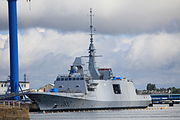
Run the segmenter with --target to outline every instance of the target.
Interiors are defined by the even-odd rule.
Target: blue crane
[[[19,92],[19,72],[18,55],[18,40],[17,33],[18,35],[17,19],[17,8],[16,6],[17,0],[7,0],[8,2],[8,6],[9,22],[9,35],[10,51],[10,85],[11,93],[13,93],[18,94]],[[16,100],[20,100],[20,97],[18,96],[13,97],[12,99]],[[26,0],[29,2],[30,2],[30,0]]]
[[[17,0],[8,0],[8,6],[9,22],[9,36],[10,52],[10,83],[11,93],[18,93],[19,91],[19,72],[18,55],[18,45],[17,28],[17,11],[16,4]],[[21,98],[19,96],[15,96],[14,98],[13,96],[13,99],[18,100]]]

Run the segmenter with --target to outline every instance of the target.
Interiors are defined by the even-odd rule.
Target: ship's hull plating
[[[40,110],[73,110],[90,109],[113,109],[130,108],[143,108],[147,107],[150,103],[151,102],[150,100],[142,101],[138,100],[140,101],[104,101],[92,100],[77,98],[63,96],[57,95],[48,94],[38,93],[30,93],[26,95],[31,98],[30,99],[36,102],[37,102],[38,106],[39,106]]]

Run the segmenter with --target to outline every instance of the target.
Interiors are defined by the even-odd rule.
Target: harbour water
[[[175,104],[174,107],[169,107],[168,104],[163,104],[165,105],[155,105],[152,107],[151,107],[144,109],[136,109],[118,110],[100,110],[90,111],[72,112],[68,112],[50,113],[30,113],[30,120],[180,120],[180,104]]]

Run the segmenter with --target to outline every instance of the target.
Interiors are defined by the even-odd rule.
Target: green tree
[[[171,93],[176,94],[180,94],[180,88],[171,87],[167,89],[172,91],[171,92]]]
[[[148,83],[146,89],[149,90],[156,90],[156,85],[154,84]]]

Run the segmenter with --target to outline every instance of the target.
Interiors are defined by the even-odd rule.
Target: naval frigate
[[[97,68],[95,64],[95,49],[93,41],[93,29],[92,18],[93,14],[92,13],[92,9],[90,9],[90,36],[89,55],[85,57],[89,57],[88,65],[86,66],[88,70],[85,70],[85,65],[82,61],[82,57],[76,57],[74,62],[70,67],[69,74],[65,75],[58,75],[54,83],[54,88],[49,92],[33,92],[27,93],[27,96],[33,101],[38,104],[40,110],[70,110],[93,109],[110,109],[133,108],[146,108],[151,102],[151,97],[148,95],[137,95],[133,82],[122,77],[113,76],[112,69],[110,68]]]

